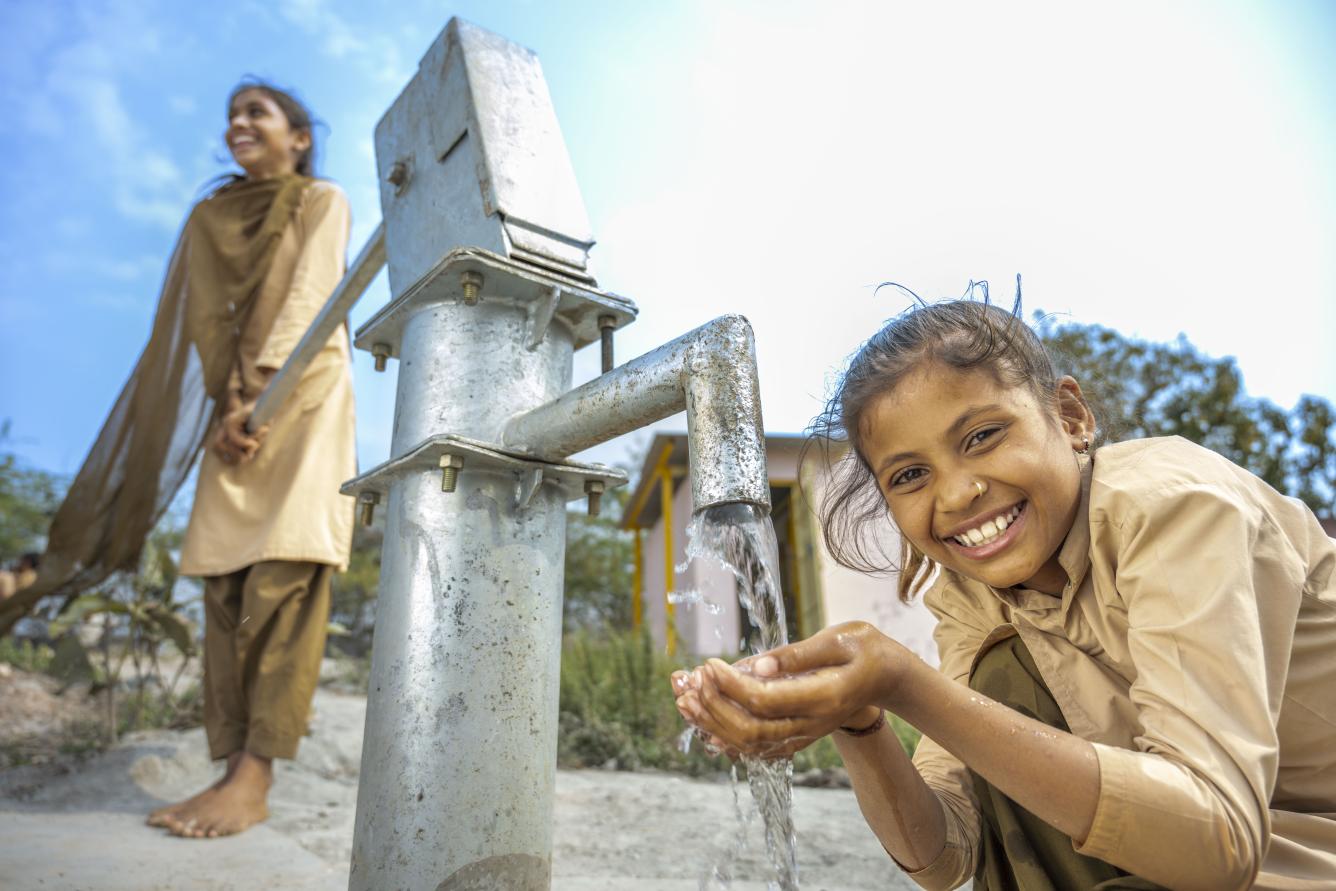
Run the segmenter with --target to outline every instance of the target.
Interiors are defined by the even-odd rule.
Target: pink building
[[[636,535],[633,623],[647,624],[655,641],[672,651],[683,650],[700,656],[738,654],[744,627],[731,576],[718,566],[698,560],[678,572],[685,558],[686,528],[692,514],[686,434],[657,434],[651,444],[621,524]],[[872,623],[935,665],[938,660],[931,636],[934,620],[921,603],[906,605],[898,600],[895,575],[870,576],[836,565],[825,550],[818,521],[805,496],[819,498],[825,473],[809,458],[799,487],[799,456],[804,436],[780,433],[766,437],[773,521],[778,539],[782,581],[791,640],[807,637],[824,627],[857,619]],[[885,529],[888,544],[899,547],[889,522]]]

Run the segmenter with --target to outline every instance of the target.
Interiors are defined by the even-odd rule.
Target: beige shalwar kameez
[[[212,756],[219,759],[240,748],[265,757],[293,757],[304,729],[324,645],[332,570],[346,568],[351,548],[353,500],[338,493],[341,484],[356,474],[354,414],[348,335],[342,327],[332,335],[269,426],[267,435],[252,461],[225,464],[211,448],[204,451],[181,561],[182,574],[205,576],[206,637],[205,722]],[[317,180],[306,186],[294,217],[284,232],[239,339],[229,389],[246,401],[256,399],[273,373],[283,365],[344,273],[350,214],[346,197],[335,184]]]
[[[212,449],[206,449],[200,467],[194,504],[181,558],[181,573],[198,576],[220,576],[266,560],[311,561],[345,569],[350,555],[354,500],[339,493],[340,484],[356,475],[355,422],[348,335],[342,327],[335,332],[302,377],[296,390],[274,418],[263,444],[251,462],[226,465]],[[293,221],[288,225],[239,341],[237,363],[228,386],[248,401],[258,397],[269,377],[283,365],[343,275],[350,217],[346,196],[334,183],[316,180],[306,187]]]
[[[1074,734],[1095,744],[1101,775],[1100,797],[1089,834],[1076,850],[1168,888],[1200,891],[1336,889],[1336,543],[1324,533],[1311,511],[1214,453],[1179,438],[1142,440],[1105,446],[1085,467],[1079,517],[1058,555],[1069,581],[1060,597],[1026,589],[1002,590],[944,571],[924,599],[940,621],[935,633],[944,674],[966,684],[973,663],[997,641],[1019,634]],[[937,861],[910,875],[926,889],[952,889],[971,877],[977,863],[980,827],[977,801],[967,767],[938,744],[924,737],[913,761],[945,807],[948,843]]]

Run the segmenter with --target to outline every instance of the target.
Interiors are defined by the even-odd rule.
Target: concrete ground
[[[208,761],[202,731],[155,731],[133,735],[111,751],[86,761],[0,770],[0,887],[17,891],[56,889],[67,891],[344,891],[351,845],[365,698],[321,689],[317,694],[312,730],[295,762],[279,764],[270,804],[271,820],[237,837],[207,841],[178,839],[143,824],[145,813],[164,802],[178,800],[210,783],[220,772]],[[711,865],[721,858],[738,832],[729,784],[656,773],[560,771],[557,780],[556,830],[553,861],[554,891],[695,891]],[[803,888],[812,891],[914,888],[885,854],[864,823],[849,790],[799,788],[794,795]],[[736,861],[734,891],[765,889],[761,843],[756,838]]]

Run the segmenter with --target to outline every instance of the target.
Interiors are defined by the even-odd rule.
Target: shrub
[[[0,662],[7,663],[27,672],[38,673],[46,672],[50,666],[55,655],[54,651],[50,646],[25,639],[18,639],[12,636],[0,637]]]

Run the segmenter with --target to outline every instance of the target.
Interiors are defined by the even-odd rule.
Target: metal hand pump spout
[[[543,405],[513,417],[504,425],[503,444],[552,462],[682,411],[687,413],[693,504],[696,511],[727,502],[746,502],[770,509],[769,490],[753,333],[746,318],[726,314]]]

